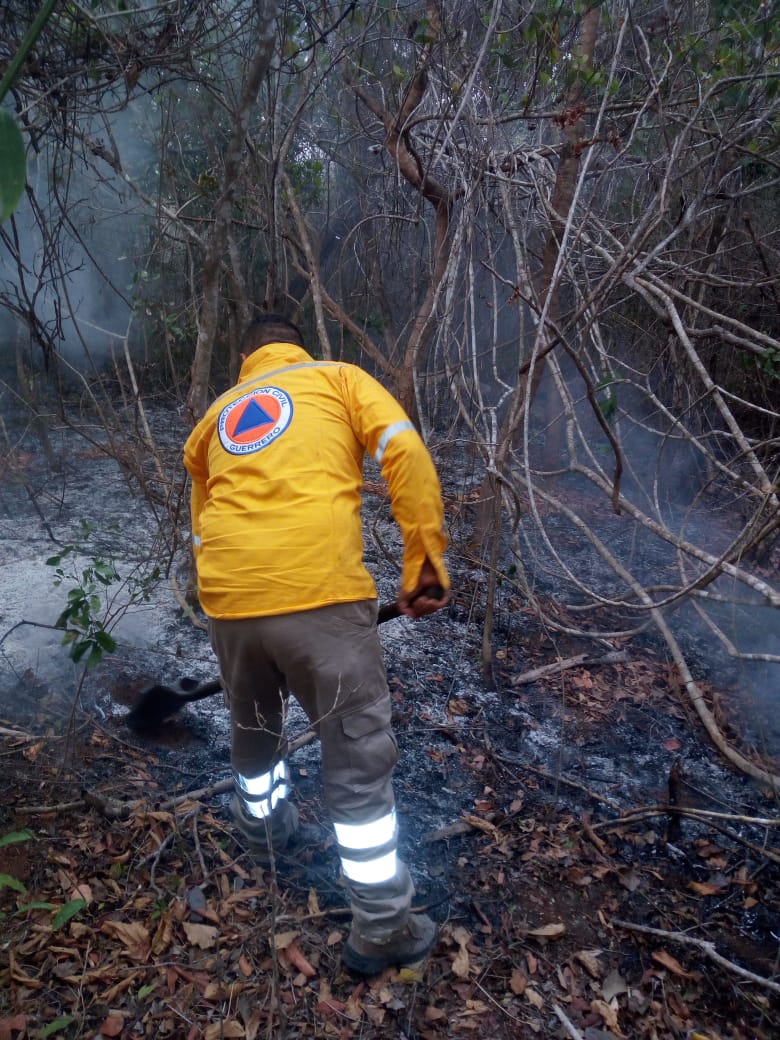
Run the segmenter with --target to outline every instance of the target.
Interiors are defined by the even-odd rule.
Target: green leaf
[[[90,640],[86,640],[75,643],[69,653],[70,659],[77,663],[83,658],[86,653],[92,649],[92,644]]]
[[[33,833],[28,829],[24,829],[20,831],[11,832],[1,837],[0,838],[0,848],[13,844],[19,843],[33,839],[34,837]]]
[[[116,640],[106,631],[102,629],[95,633],[94,638],[95,643],[104,651],[110,653],[116,651]]]
[[[610,394],[603,400],[598,402],[599,409],[604,417],[608,422],[613,418],[617,411],[618,407],[618,397],[614,394]]]
[[[60,929],[86,906],[86,901],[82,898],[78,898],[70,901],[60,908],[60,909],[54,917],[51,923],[51,930],[56,931]]]
[[[24,190],[26,179],[26,160],[24,142],[21,132],[13,116],[7,111],[0,109],[0,220],[4,220],[13,213]]]
[[[41,1029],[39,1036],[42,1040],[64,1029],[74,1021],[74,1016],[65,1014],[59,1017]]]
[[[16,878],[4,873],[0,873],[0,891],[4,888],[10,888],[15,891],[22,893],[26,891],[25,886]]]
[[[54,909],[54,904],[46,902],[32,902],[32,903],[21,905],[15,912],[15,916],[18,916],[27,912],[35,910],[45,910],[49,911]]]

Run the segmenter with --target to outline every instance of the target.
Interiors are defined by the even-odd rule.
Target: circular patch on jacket
[[[287,429],[292,418],[293,410],[292,400],[285,391],[277,387],[266,386],[251,391],[225,406],[219,414],[217,428],[220,441],[224,449],[233,455],[243,455],[257,452],[269,445]]]

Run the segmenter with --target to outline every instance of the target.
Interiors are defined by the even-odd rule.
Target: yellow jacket
[[[439,482],[429,452],[399,404],[377,381],[353,364],[314,361],[304,349],[288,343],[272,343],[252,353],[242,365],[238,383],[214,402],[186,441],[183,461],[192,478],[192,530],[202,608],[212,618],[229,619],[285,613],[376,596],[376,587],[362,560],[361,494],[363,457],[367,450],[380,464],[389,488],[392,510],[404,538],[404,555],[401,585],[406,592],[415,589],[425,556],[430,560],[444,589],[450,586],[442,555],[446,542]]]

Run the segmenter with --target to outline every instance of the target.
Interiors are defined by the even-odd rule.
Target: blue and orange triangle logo
[[[291,421],[293,412],[292,400],[287,392],[279,387],[267,386],[251,391],[226,405],[220,413],[217,423],[219,438],[224,449],[233,455],[244,455],[256,452],[267,446],[284,433]]]
[[[275,421],[275,417],[269,414],[267,410],[260,405],[256,399],[251,399],[246,406],[237,421],[232,431],[234,437],[256,429],[256,428],[268,425]]]

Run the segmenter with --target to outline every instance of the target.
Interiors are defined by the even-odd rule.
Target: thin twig
[[[582,783],[570,779],[559,773],[552,773],[524,762],[493,752],[492,756],[499,762],[529,771],[544,778],[585,792],[588,796],[618,812],[622,812],[622,808],[618,803],[611,799],[595,792]]]
[[[583,1034],[579,1032],[563,1011],[557,1004],[553,1004],[553,1010],[555,1014],[559,1019],[568,1033],[572,1040],[584,1040]]]
[[[193,812],[192,829],[193,839],[201,868],[201,875],[204,883],[208,880],[209,874],[202,851],[199,836],[198,829],[199,807]]]
[[[684,933],[667,931],[612,918],[610,922],[612,926],[623,929],[649,935],[680,944],[694,947],[700,950],[713,961],[733,973],[780,995],[780,983],[765,978],[747,970],[720,955],[712,942],[691,936]]]

